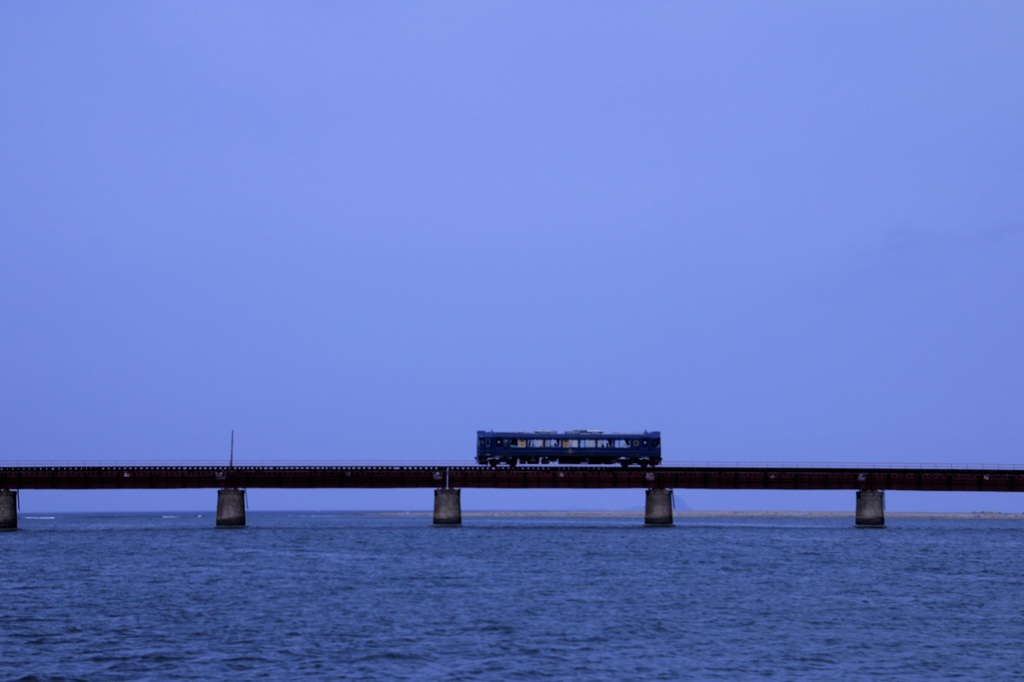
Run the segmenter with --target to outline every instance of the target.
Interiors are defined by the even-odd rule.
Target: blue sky
[[[661,429],[667,461],[1024,464],[1024,90],[1024,7],[1018,3],[688,3],[118,3],[9,3],[0,10],[0,313],[0,457],[7,461],[208,461],[226,458],[231,429],[237,431],[236,461],[471,461],[476,429]],[[22,509],[213,509],[213,491],[134,494],[23,492]],[[431,491],[251,491],[252,508],[430,508]],[[703,509],[853,509],[853,493],[679,492],[686,504]],[[642,505],[642,493],[465,492],[464,508],[624,507]],[[1020,495],[890,495],[888,508],[1022,511]]]

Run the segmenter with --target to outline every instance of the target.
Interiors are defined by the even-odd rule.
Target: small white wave
[[[23,518],[27,519],[42,520],[53,520],[57,517],[53,516],[26,516]]]
[[[162,515],[162,518],[166,519],[170,519],[177,518],[179,517],[176,515]]]

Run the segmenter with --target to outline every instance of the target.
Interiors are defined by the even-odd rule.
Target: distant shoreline
[[[644,518],[644,510],[628,510],[489,510],[462,511],[462,518]],[[770,511],[674,510],[673,519],[719,519],[736,518],[766,519],[773,518],[854,518],[854,511]],[[336,515],[382,517],[431,517],[433,512],[429,510],[342,510],[320,509],[316,510],[249,510],[249,514],[258,516],[266,514]],[[952,519],[1024,520],[1024,513],[1012,513],[980,511],[976,512],[885,512],[886,519]],[[55,518],[59,516],[109,516],[156,515],[166,514],[196,516],[214,515],[210,510],[121,511],[36,511],[18,514],[23,518]]]
[[[492,517],[521,518],[641,518],[645,515],[643,510],[622,510],[620,511],[463,511],[461,516],[481,518]],[[673,513],[674,519],[687,518],[854,518],[854,512],[824,511],[677,511]],[[1024,520],[1024,513],[980,512],[886,512],[886,518],[965,519],[983,519]],[[431,516],[431,511],[388,512],[371,512],[350,512],[356,514],[387,516]]]

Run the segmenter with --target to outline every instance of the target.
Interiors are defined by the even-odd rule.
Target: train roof
[[[660,431],[652,431],[608,432],[593,430],[572,430],[559,432],[550,430],[520,431],[487,431],[481,430],[477,432],[479,437],[525,438],[527,439],[540,438],[609,438],[660,437]]]

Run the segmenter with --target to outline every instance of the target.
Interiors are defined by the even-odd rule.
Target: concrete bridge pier
[[[881,528],[885,527],[884,512],[884,491],[878,490],[859,490],[856,497],[856,527],[873,528]]]
[[[245,509],[245,489],[227,488],[218,491],[216,522],[216,527],[242,527],[246,526]]]
[[[434,509],[433,521],[434,525],[461,525],[461,489],[455,489],[445,488],[435,490]]]
[[[646,490],[645,525],[673,525],[673,490],[669,489],[665,489],[656,488]]]
[[[0,531],[7,530],[17,530],[17,525],[18,491],[5,490],[0,490]]]

